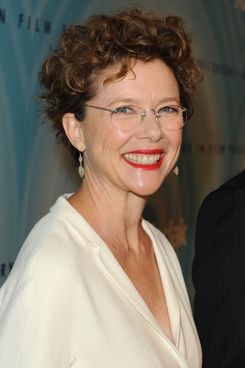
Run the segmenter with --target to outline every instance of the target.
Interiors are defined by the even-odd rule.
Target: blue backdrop
[[[32,226],[49,208],[60,193],[75,191],[80,182],[69,155],[62,148],[57,146],[54,138],[47,125],[40,123],[38,96],[39,90],[37,75],[42,60],[56,41],[65,25],[82,20],[92,13],[105,12],[129,5],[131,1],[122,1],[117,5],[112,1],[58,0],[37,2],[33,0],[0,0],[0,170],[1,174],[0,189],[0,284],[5,280],[23,241]],[[244,48],[245,40],[245,0],[239,0],[168,0],[164,1],[151,0],[151,9],[184,17],[193,36],[193,45],[196,57],[204,69],[205,78],[197,98],[195,114],[184,131],[184,139],[181,156],[179,162],[180,174],[178,178],[171,174],[159,192],[150,198],[145,214],[167,235],[177,251],[191,297],[193,293],[190,277],[196,216],[201,201],[207,193],[245,167],[245,111],[244,96],[245,62]],[[133,3],[149,8],[148,2],[141,0]]]

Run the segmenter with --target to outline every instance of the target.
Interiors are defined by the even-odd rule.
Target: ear
[[[73,113],[65,113],[62,118],[62,122],[65,133],[71,144],[81,152],[83,152],[86,148],[84,140],[83,129],[82,131],[81,123],[77,120],[76,119]]]

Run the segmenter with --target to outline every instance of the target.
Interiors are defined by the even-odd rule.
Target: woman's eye
[[[113,110],[114,113],[121,114],[129,115],[130,114],[135,114],[136,112],[134,108],[129,106],[120,106],[122,107],[118,107]]]
[[[158,114],[176,114],[180,111],[179,110],[178,106],[165,106],[163,107],[158,110]]]

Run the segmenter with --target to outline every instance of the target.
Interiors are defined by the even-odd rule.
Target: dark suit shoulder
[[[209,209],[211,205],[213,209],[214,208],[214,204],[217,203],[222,206],[222,204],[226,207],[227,207],[229,199],[229,198],[233,200],[233,195],[240,195],[244,196],[245,194],[245,170],[244,170],[226,182],[208,194],[204,199],[201,205],[199,213],[200,211],[205,211],[205,209]]]
[[[225,207],[226,208],[230,206],[227,204],[231,202],[235,192],[234,187],[231,191],[231,188],[228,188],[222,185],[222,186],[209,193],[203,200],[199,209],[197,219],[198,219],[204,215],[209,214],[209,218],[213,218],[213,216],[219,216],[220,211],[222,213]],[[204,221],[208,223],[208,220]]]
[[[238,189],[244,191],[245,191],[245,170],[244,170],[238,174],[230,179],[219,188],[217,189],[231,188]]]

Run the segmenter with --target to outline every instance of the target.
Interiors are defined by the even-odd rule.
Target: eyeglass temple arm
[[[83,105],[85,106],[97,109],[107,111],[112,112],[115,111],[107,108],[95,106],[87,104]]]

